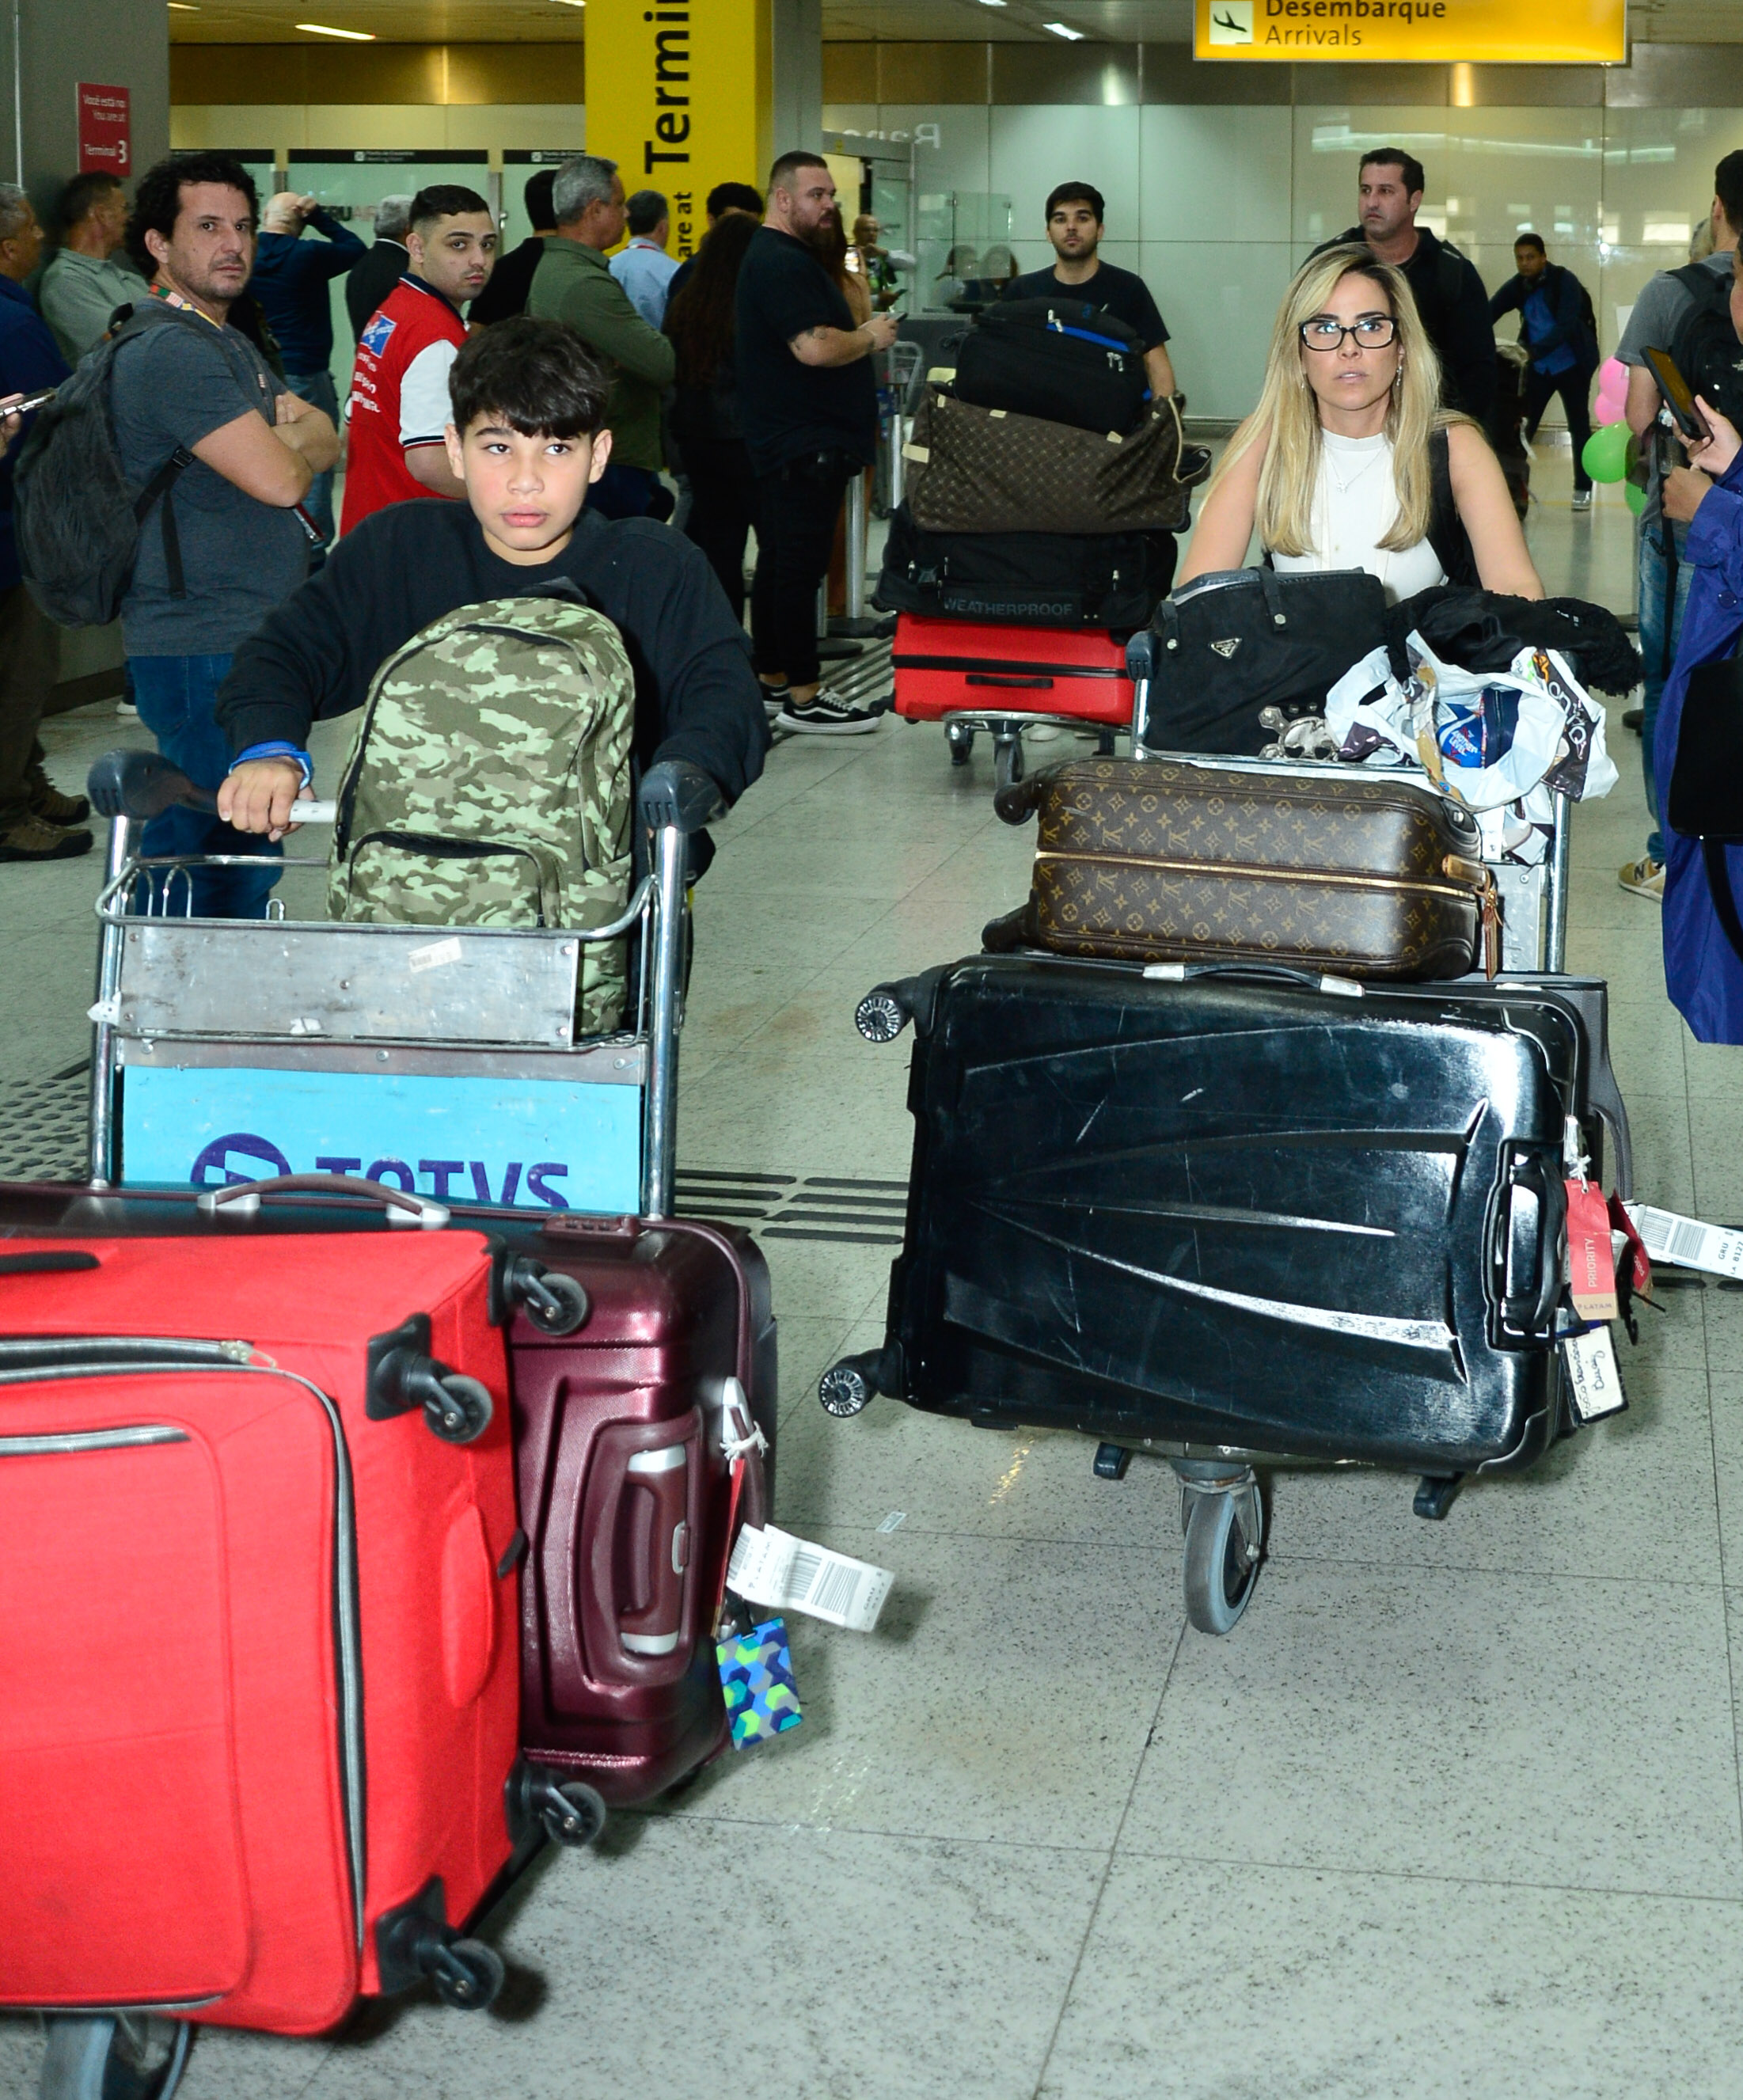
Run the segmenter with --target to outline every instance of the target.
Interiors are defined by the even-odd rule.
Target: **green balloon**
[[[1644,510],[1647,499],[1645,492],[1631,482],[1625,482],[1624,486],[1625,500],[1630,511],[1638,517]]]
[[[1607,483],[1622,480],[1627,471],[1629,448],[1631,435],[1626,421],[1620,421],[1595,430],[1586,443],[1582,456],[1586,471],[1596,481]]]

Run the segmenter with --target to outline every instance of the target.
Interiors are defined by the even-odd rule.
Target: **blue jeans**
[[[295,395],[326,414],[337,430],[340,426],[336,387],[330,371],[324,369],[310,374],[286,374],[286,383]],[[333,470],[330,469],[315,476],[303,504],[323,536],[324,543],[330,545],[336,531],[333,510]],[[320,549],[311,549],[314,567],[324,558]]]
[[[1654,779],[1653,743],[1660,699],[1674,660],[1693,571],[1685,557],[1687,527],[1674,525],[1677,558],[1674,602],[1666,633],[1667,559],[1663,548],[1663,521],[1656,519],[1638,533],[1639,642],[1644,664],[1642,735],[1643,769],[1646,799],[1654,823],[1645,848],[1653,861],[1663,866],[1666,854]]]
[[[230,654],[199,656],[135,656],[127,660],[140,720],[153,735],[161,752],[200,787],[216,790],[231,766],[230,745],[214,720],[215,690],[232,667]],[[199,917],[264,918],[269,893],[279,879],[281,847],[257,835],[243,834],[208,812],[176,808],[148,821],[143,831],[143,850],[147,856],[178,857],[226,854],[249,855],[267,862],[260,868],[221,867],[191,870],[193,915]],[[178,880],[169,900],[171,909],[179,909],[181,885]]]

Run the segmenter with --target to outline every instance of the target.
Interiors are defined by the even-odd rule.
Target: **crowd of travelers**
[[[673,255],[669,201],[651,188],[628,195],[614,162],[583,153],[526,183],[531,236],[505,255],[488,200],[453,183],[380,200],[368,244],[315,196],[286,191],[262,202],[245,169],[221,153],[173,156],[126,188],[109,174],[79,175],[61,195],[52,248],[24,192],[0,184],[0,395],[46,395],[96,351],[109,357],[116,449],[130,484],[143,492],[175,461],[120,605],[129,701],[165,752],[222,800],[222,819],[177,810],[155,820],[151,851],[271,853],[309,765],[308,723],[355,705],[380,657],[446,606],[507,590],[515,568],[550,567],[611,611],[637,662],[642,759],[683,747],[731,798],[757,774],[770,733],[863,735],[881,717],[826,681],[816,612],[848,487],[874,464],[879,432],[877,360],[897,337],[900,278],[875,218],[845,218],[827,164],[801,151],[775,161],[766,188],[719,184],[695,254]],[[1533,231],[1518,236],[1514,277],[1490,296],[1472,262],[1420,220],[1428,178],[1414,155],[1383,147],[1361,157],[1357,223],[1308,258],[1278,307],[1260,400],[1219,461],[1180,580],[1242,565],[1253,536],[1276,568],[1366,567],[1394,599],[1449,579],[1528,598],[1543,594],[1498,456],[1511,417],[1529,442],[1558,397],[1574,445],[1574,510],[1592,501],[1585,452],[1599,346],[1590,293]],[[1658,430],[1660,396],[1643,354],[1722,310],[1729,341],[1743,333],[1732,276],[1743,216],[1743,153],[1719,163],[1706,259],[1648,285],[1620,345],[1643,498],[1638,535],[1645,780],[1656,826],[1623,885],[1660,898],[1670,852],[1657,805],[1654,750],[1681,629],[1730,502],[1728,401],[1705,402],[1712,439],[1696,470]],[[57,636],[22,580],[7,461],[0,485],[0,858],[49,860],[89,849],[86,805],[47,781],[35,732],[56,675]],[[1183,400],[1158,303],[1142,277],[1102,259],[1106,206],[1092,184],[1064,182],[1046,200],[1050,267],[1003,273],[994,291],[1013,301],[1074,293],[1136,333],[1152,399]],[[201,909],[259,915],[275,877],[268,865],[204,875]],[[331,284],[340,278],[356,345],[347,399],[334,387]],[[1510,394],[1494,324],[1518,314],[1520,382]],[[29,418],[0,425],[15,457]]]

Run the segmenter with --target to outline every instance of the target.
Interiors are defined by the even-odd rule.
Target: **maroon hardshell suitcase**
[[[520,1510],[529,1544],[522,1582],[522,1746],[541,1763],[587,1780],[613,1807],[646,1802],[708,1762],[726,1745],[729,1724],[713,1651],[714,1624],[735,1524],[764,1521],[776,1422],[776,1344],[766,1263],[742,1230],[687,1220],[590,1218],[572,1213],[548,1220],[537,1239],[537,1259],[581,1285],[588,1309],[575,1332],[554,1335],[522,1310],[508,1334]],[[735,1380],[770,1449],[749,1456],[736,1498],[726,1450]]]

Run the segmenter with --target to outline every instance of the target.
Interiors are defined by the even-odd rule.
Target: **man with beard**
[[[840,230],[835,183],[820,156],[797,151],[780,157],[771,170],[767,211],[748,249],[737,284],[735,363],[740,419],[755,478],[753,506],[759,546],[751,607],[755,662],[770,717],[787,730],[809,734],[858,734],[876,730],[880,717],[821,682],[816,630],[817,591],[827,575],[841,500],[851,479],[876,461],[878,400],[871,356],[894,342],[898,325],[893,315],[877,315],[857,327],[845,295],[815,251]]]
[[[1366,242],[1377,258],[1401,269],[1410,285],[1424,327],[1439,356],[1443,373],[1442,397],[1445,404],[1485,423],[1493,407],[1497,384],[1496,355],[1488,294],[1478,271],[1460,251],[1415,222],[1426,191],[1426,174],[1420,162],[1401,148],[1383,146],[1362,156],[1358,178],[1360,223],[1313,252],[1342,243]]]
[[[1053,267],[1013,277],[1002,294],[1006,300],[1052,298],[1068,290],[1125,324],[1138,334],[1144,346],[1146,374],[1153,397],[1158,401],[1175,395],[1176,382],[1167,348],[1168,333],[1149,289],[1141,276],[1101,261],[1098,252],[1105,226],[1105,202],[1100,190],[1087,182],[1070,181],[1057,185],[1046,201],[1046,232],[1057,258]]]
[[[141,178],[126,234],[127,248],[153,293],[134,309],[139,329],[117,347],[110,384],[116,446],[125,479],[135,490],[150,489],[169,467],[178,469],[142,522],[137,559],[120,612],[137,712],[165,755],[201,787],[216,790],[229,768],[230,751],[214,719],[214,699],[238,645],[303,581],[311,544],[298,514],[315,476],[335,465],[339,440],[330,418],[292,393],[228,317],[247,285],[254,260],[258,196],[251,176],[229,156],[205,152],[170,157]],[[203,813],[175,809],[148,824],[143,845],[148,855],[258,854],[277,851]],[[278,870],[271,865],[196,869],[190,902],[196,916],[262,917]]]

